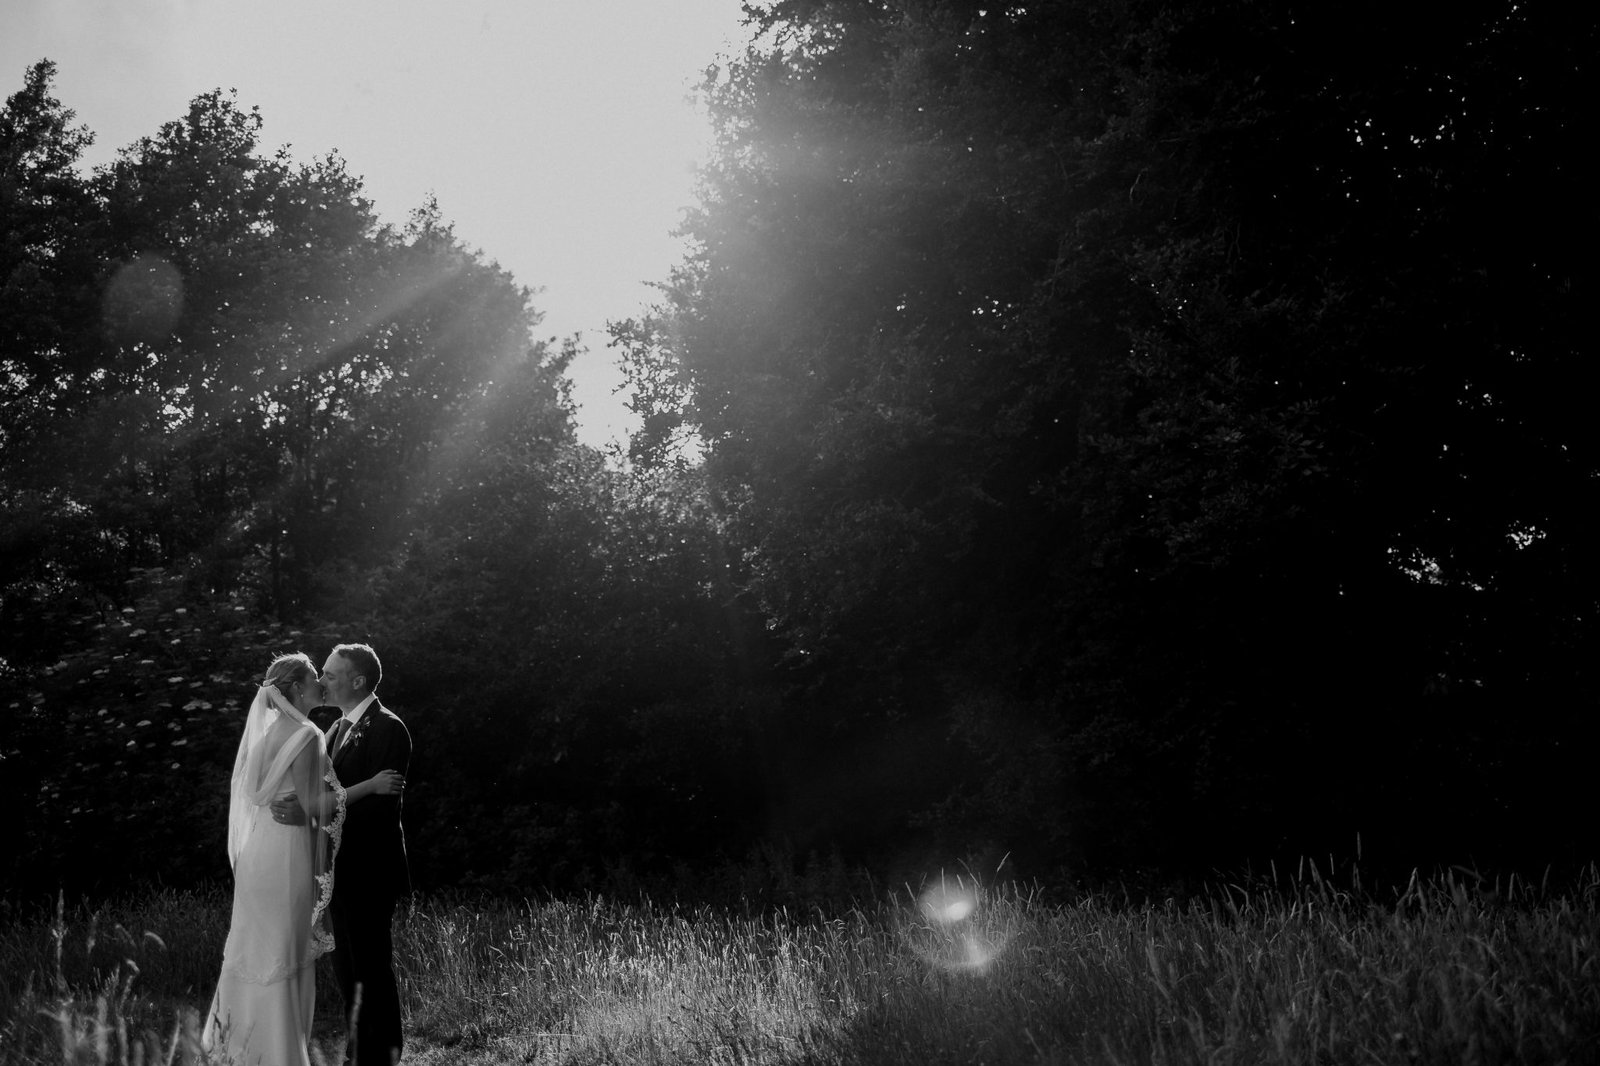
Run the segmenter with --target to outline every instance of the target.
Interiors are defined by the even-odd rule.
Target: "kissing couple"
[[[402,1052],[400,1007],[392,960],[392,917],[397,901],[410,890],[401,814],[411,743],[405,724],[376,698],[383,671],[376,652],[367,644],[338,644],[319,672],[304,652],[280,656],[272,661],[250,707],[231,778],[227,849],[234,876],[232,915],[218,985],[202,1034],[202,1047],[240,1066],[307,1066],[315,995],[315,960],[330,950],[345,1009],[347,1066],[394,1066]],[[337,706],[342,716],[324,735],[308,714],[321,706]]]

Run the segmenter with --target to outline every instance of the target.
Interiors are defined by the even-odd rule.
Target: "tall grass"
[[[407,1014],[408,1062],[429,1066],[450,1063],[1513,1063],[1600,1062],[1600,869],[1559,890],[1517,882],[1483,883],[1455,873],[1413,882],[1382,900],[1331,884],[1310,865],[1282,884],[1226,884],[1192,900],[1140,901],[1096,895],[1057,903],[1023,887],[983,887],[965,876],[837,914],[735,911],[605,899],[529,902],[423,901],[397,920],[397,959]],[[0,1019],[0,1063],[149,1061],[152,1054],[199,1061],[176,1021],[208,1001],[225,930],[226,897],[162,893],[90,913],[17,917],[0,934],[0,971],[7,1004]],[[132,949],[137,974],[111,959]],[[318,1013],[338,1017],[323,993]],[[133,931],[157,931],[164,947]]]

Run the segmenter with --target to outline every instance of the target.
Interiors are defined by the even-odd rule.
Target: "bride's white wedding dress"
[[[323,916],[332,892],[332,852],[336,850],[345,808],[344,790],[334,777],[321,732],[274,688],[263,687],[253,703],[235,765],[230,797],[229,852],[235,879],[232,915],[219,982],[203,1033],[202,1046],[235,1066],[310,1066],[307,1049],[315,1000],[314,960],[333,945]],[[272,818],[271,801],[294,791],[309,810],[305,825],[282,825]]]

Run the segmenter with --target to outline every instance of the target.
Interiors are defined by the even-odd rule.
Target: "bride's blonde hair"
[[[308,655],[302,652],[278,656],[271,664],[266,672],[262,685],[275,687],[288,701],[293,702],[291,691],[293,684],[304,680],[315,673],[315,667]]]

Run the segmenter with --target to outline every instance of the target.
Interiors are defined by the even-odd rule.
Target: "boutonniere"
[[[349,732],[344,742],[344,747],[352,747],[361,741],[373,716],[370,708]]]

